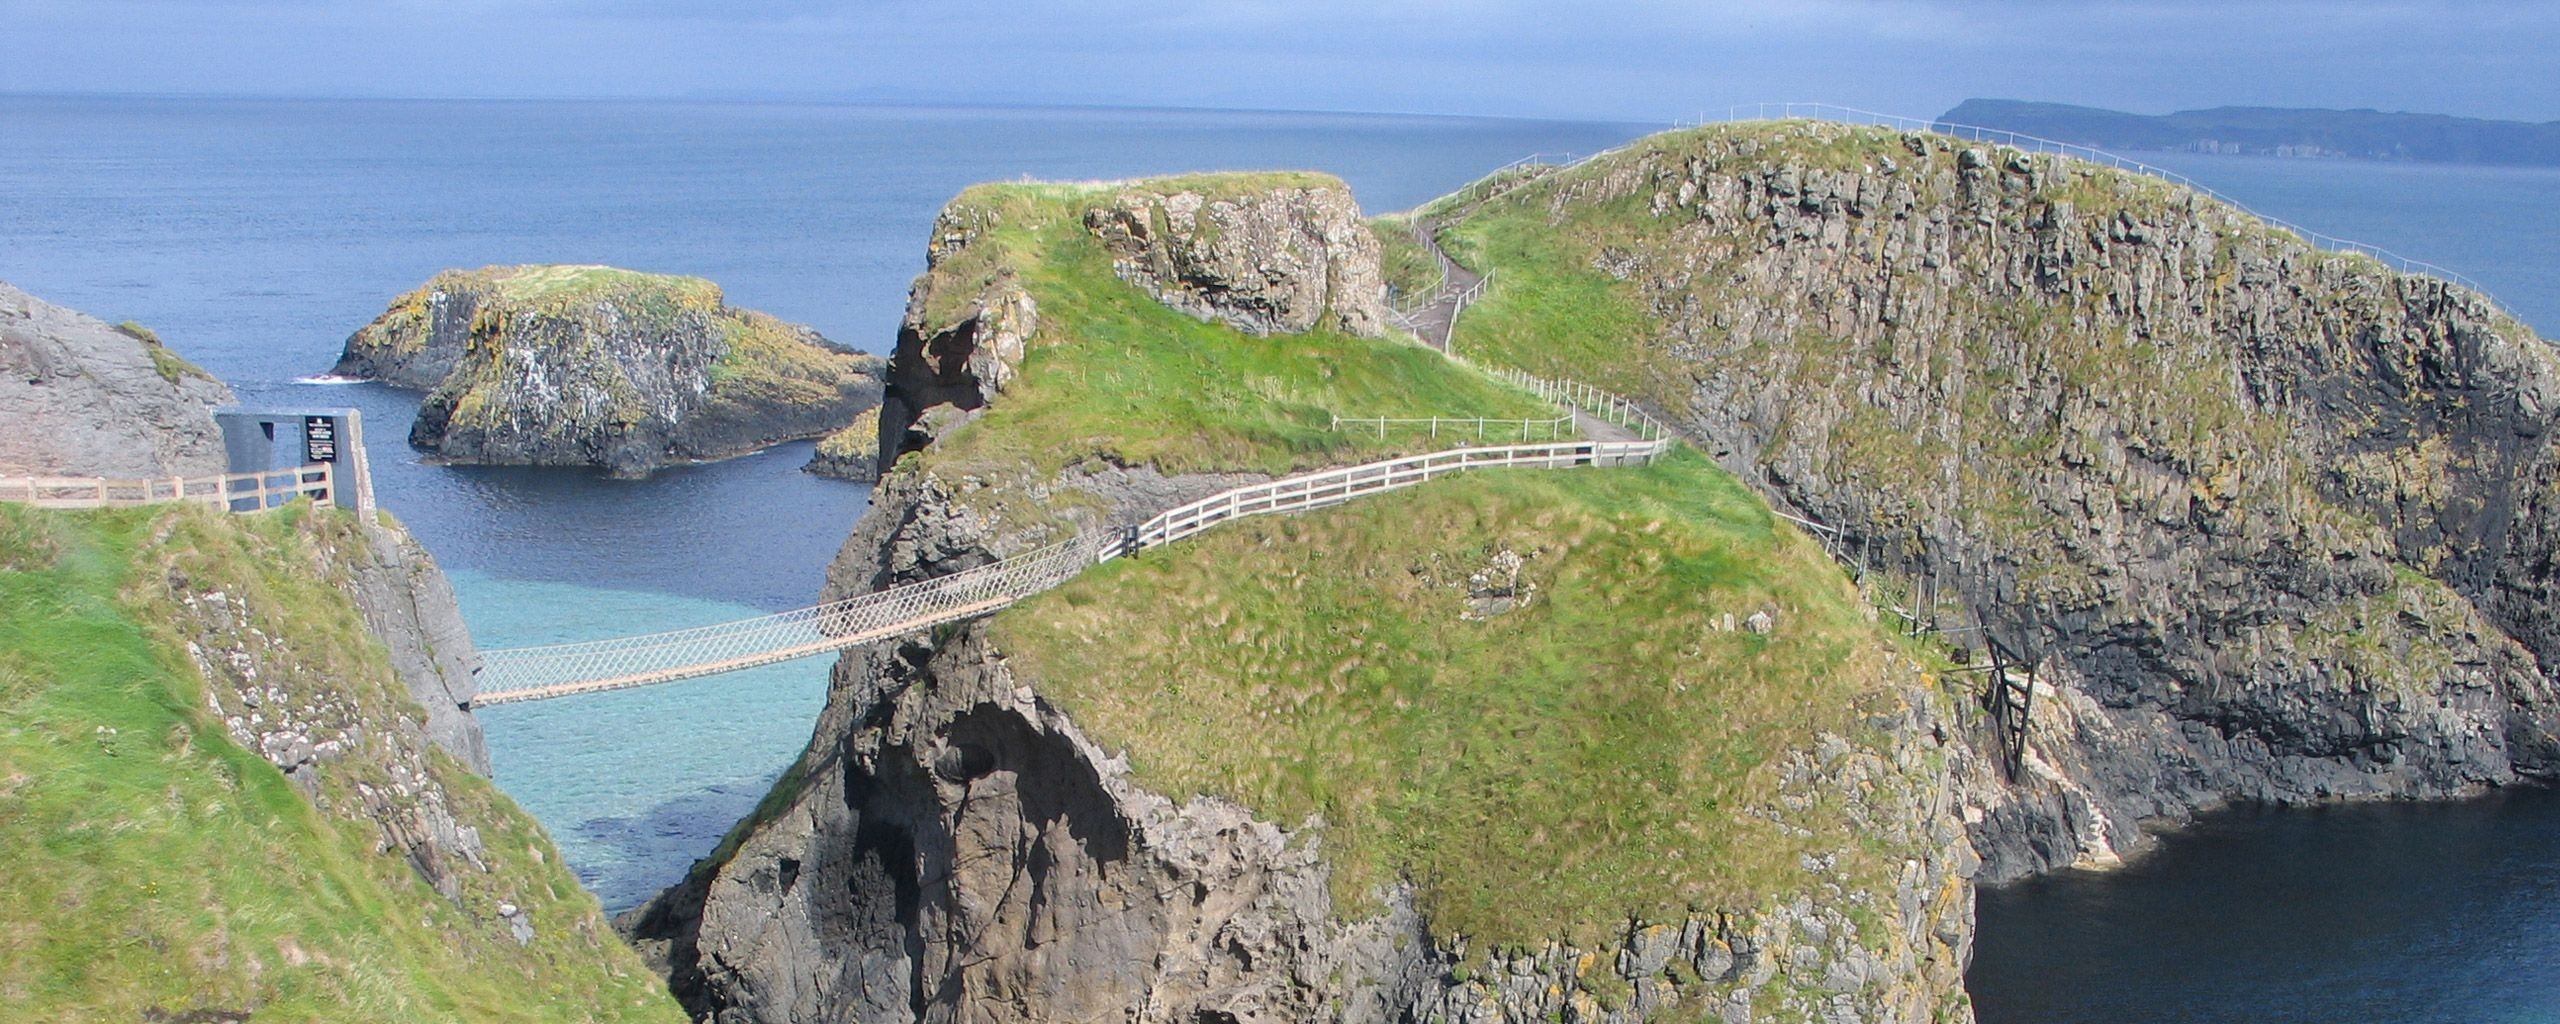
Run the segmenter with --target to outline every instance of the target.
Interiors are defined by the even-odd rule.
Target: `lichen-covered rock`
[[[1583,274],[1647,326],[1611,342],[1660,372],[1637,379],[1691,438],[1814,517],[1842,526],[1905,594],[1937,597],[1949,623],[1987,622],[2011,642],[2051,656],[2022,780],[1975,790],[1976,835],[1996,879],[2072,862],[2107,863],[2149,842],[2140,823],[2230,801],[2450,795],[2560,769],[2559,615],[2560,459],[2553,432],[2560,366],[2550,346],[2467,289],[2312,247],[2220,203],[2148,177],[1928,135],[1792,123],[1677,134],[1560,174],[1491,203],[1479,218],[1535,222],[1555,240],[1546,271]]]
[[[858,415],[851,424],[820,439],[816,445],[811,460],[803,467],[804,471],[823,476],[865,483],[877,479],[879,469],[880,431],[879,407],[875,406]]]
[[[1170,306],[1200,318],[1220,321],[1254,334],[1301,332],[1324,326],[1376,337],[1384,328],[1384,286],[1377,243],[1350,192],[1337,181],[1289,175],[1279,182],[1226,178],[1172,179],[1129,188],[1086,215],[1086,223],[1113,256],[1115,272]]]
[[[112,327],[88,315],[45,302],[0,282],[0,426],[0,475],[88,476],[129,479],[211,475],[227,470],[220,433],[211,412],[234,399],[226,385],[169,351],[152,332],[136,326]]]
[[[724,458],[839,429],[879,399],[878,360],[833,345],[808,328],[726,305],[719,289],[708,281],[587,266],[534,266],[446,272],[397,301],[376,321],[351,336],[335,372],[428,391],[410,435],[411,443],[457,463],[602,466],[621,476],[642,475],[666,463]]]

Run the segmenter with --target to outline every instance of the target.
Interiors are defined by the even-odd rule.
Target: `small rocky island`
[[[810,328],[726,304],[719,286],[701,278],[642,273],[603,266],[537,265],[445,271],[396,301],[381,316],[349,338],[335,373],[428,392],[410,432],[410,443],[451,463],[601,466],[620,476],[642,476],[666,464],[733,457],[785,441],[821,436],[844,427],[879,401],[880,360],[831,343]]]

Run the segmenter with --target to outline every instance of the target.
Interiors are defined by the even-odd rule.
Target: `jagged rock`
[[[668,462],[725,458],[839,429],[879,399],[878,360],[834,345],[808,328],[726,305],[719,288],[708,281],[587,266],[533,266],[443,272],[350,337],[335,372],[428,391],[410,434],[411,443],[457,463],[598,465],[624,476],[642,475]]]
[[[2310,247],[2231,208],[2153,179],[2053,158],[1843,125],[1694,132],[1610,158],[1521,193],[1517,213],[1619,260],[1657,352],[1678,369],[1656,394],[1687,436],[1873,553],[1890,576],[1939,593],[1951,623],[1986,622],[2012,643],[2050,653],[2024,782],[1981,781],[1976,836],[1994,879],[2079,861],[2105,863],[2149,842],[2139,823],[2229,801],[2454,795],[2560,769],[2560,698],[2547,669],[2560,655],[2560,514],[2551,411],[2560,400],[2560,365],[2549,346],[2468,289]],[[1624,202],[1651,217],[1627,226]]]
[[[874,406],[860,413],[851,424],[820,439],[815,446],[811,460],[803,467],[804,471],[822,476],[868,483],[878,477],[880,443],[879,406]]]
[[[1942,699],[1914,686],[1899,709],[1875,708],[1876,734],[1787,758],[1776,819],[1827,801],[1846,802],[1863,835],[1928,851],[1882,892],[1825,876],[1821,893],[1771,893],[1763,905],[1667,922],[1624,922],[1628,939],[1607,948],[1478,949],[1430,928],[1407,885],[1382,894],[1383,912],[1348,919],[1335,908],[1318,834],[1213,798],[1173,799],[1133,783],[1124,755],[1101,749],[1009,663],[978,622],[841,658],[809,750],[730,852],[620,922],[694,1012],[717,1023],[971,1019],[1006,1024],[1106,1019],[1152,1024],[1330,1019],[1360,1024],[1550,1020],[1628,1024],[1677,1009],[1703,1018],[1934,1021],[1962,1013],[1960,974],[1970,933],[1972,852],[1953,815],[1953,780],[1932,769],[1955,730],[1937,717]],[[1084,464],[1055,479],[942,479],[914,460],[892,465],[828,574],[829,598],[940,576],[1039,547],[1071,529],[1107,529],[1245,481],[1243,477],[1163,476],[1148,469]],[[1029,304],[1002,271],[954,272],[992,223],[967,210],[946,212],[891,364],[883,415],[883,461],[928,444],[1003,396],[990,381],[1016,371],[984,345]],[[1500,551],[1442,577],[1461,605],[1510,608],[1528,599],[1520,552]],[[1070,520],[1014,520],[976,495],[995,488]],[[1873,934],[1849,917],[1851,905],[1872,906]]]
[[[48,303],[0,282],[0,425],[0,475],[61,475],[135,479],[218,474],[227,470],[220,434],[210,412],[234,400],[226,385],[172,353],[148,329],[112,327],[89,315]]]
[[[1174,308],[1204,319],[1221,321],[1255,334],[1292,333],[1327,326],[1374,337],[1383,331],[1384,285],[1377,242],[1347,189],[1328,179],[1316,186],[1298,182],[1177,188],[1174,183],[1133,187],[1087,213],[1085,221],[1113,256],[1115,272]]]

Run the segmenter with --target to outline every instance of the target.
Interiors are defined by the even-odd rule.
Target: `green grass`
[[[851,462],[869,462],[876,459],[879,451],[879,406],[873,406],[858,414],[851,424],[820,439],[815,446],[816,455],[827,459]]]
[[[602,919],[535,824],[487,784],[437,752],[427,764],[460,821],[480,829],[490,870],[465,870],[460,907],[429,889],[361,812],[357,783],[386,787],[379,734],[322,770],[322,812],[265,760],[237,746],[208,712],[204,680],[179,647],[194,616],[174,595],[219,590],[252,610],[252,624],[271,640],[243,652],[296,701],[326,691],[380,723],[417,714],[332,578],[355,529],[345,513],[284,512],[248,518],[170,507],[71,514],[0,507],[0,851],[0,1002],[13,1020],[131,1021],[204,1010],[251,1011],[256,1021],[681,1021],[683,1016]],[[539,934],[530,947],[517,947],[492,909],[501,898],[527,908]]]
[[[1390,289],[1389,304],[1402,308],[1408,308],[1436,293],[1442,279],[1439,261],[1413,236],[1413,224],[1409,216],[1391,215],[1371,219],[1370,226],[1379,243],[1382,276]]]
[[[1176,312],[1114,276],[1107,252],[1081,223],[1084,210],[1109,202],[1114,186],[999,185],[974,188],[955,201],[944,218],[982,224],[982,235],[923,281],[927,304],[945,324],[965,317],[986,290],[1015,282],[1038,303],[1038,324],[1018,376],[976,421],[927,448],[923,459],[947,478],[1032,471],[1046,477],[1081,464],[1149,465],[1168,473],[1206,471],[1287,472],[1433,448],[1430,438],[1398,433],[1384,438],[1333,429],[1332,414],[1482,416],[1498,419],[1547,418],[1553,407],[1490,377],[1457,365],[1405,339],[1358,337],[1330,330],[1260,337]],[[1173,183],[1149,180],[1124,187],[1169,191]]]
[[[1417,881],[1435,928],[1496,944],[1532,944],[1561,935],[1603,943],[1631,917],[1660,921],[1715,908],[1740,909],[1806,885],[1793,832],[1759,812],[1774,796],[1773,758],[1829,732],[1863,737],[1857,707],[1882,691],[1890,645],[1819,546],[1774,520],[1738,482],[1683,448],[1648,469],[1479,472],[1306,515],[1253,520],[1096,569],[997,618],[994,637],[1016,667],[1108,749],[1128,751],[1138,780],[1160,792],[1225,796],[1285,825],[1317,818],[1343,911],[1373,910],[1376,887],[1403,877]],[[1488,619],[1462,619],[1469,574],[1506,548],[1527,557],[1528,604]],[[1722,627],[1766,608],[1778,618],[1770,636]],[[1789,823],[1814,828],[1825,850],[1839,845],[1821,807]]]
[[[135,321],[125,320],[116,325],[114,330],[143,342],[157,374],[173,385],[189,377],[219,383],[218,378],[177,354],[166,346],[154,330]]]

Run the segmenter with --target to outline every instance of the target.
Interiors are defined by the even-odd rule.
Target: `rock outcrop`
[[[1834,855],[1807,855],[1808,888],[1764,894],[1760,902],[1660,921],[1598,921],[1606,940],[1491,950],[1434,930],[1409,884],[1392,888],[1375,911],[1336,907],[1320,825],[1271,822],[1230,801],[1153,792],[1014,666],[981,621],[844,656],[810,747],[762,809],[684,883],[622,922],[693,1012],[723,1024],[837,1021],[1142,1022],[1567,1020],[1627,1024],[1675,1012],[1733,1020],[1818,1018],[1921,1022],[1963,1016],[1960,974],[1970,940],[1973,855],[1958,816],[1956,779],[1938,769],[1955,734],[1944,697],[1918,679],[1862,711],[1872,735],[1788,754],[1774,805],[1752,811],[1779,821],[1840,805],[1857,826],[1832,839],[1898,851],[1887,879],[1857,877]],[[889,462],[871,506],[829,571],[829,598],[943,575],[1049,544],[1073,529],[1107,529],[1246,480],[1089,463],[1052,478],[976,465],[952,479],[916,459]],[[928,451],[1001,397],[1040,318],[1018,276],[971,266],[995,223],[958,204],[946,211],[887,376],[882,455]],[[1023,515],[990,494],[1028,496],[1045,514]],[[1306,294],[1304,282],[1283,282],[1271,294]],[[1297,274],[1332,273],[1303,260]]]
[[[221,436],[210,412],[234,400],[227,386],[170,351],[151,331],[131,324],[114,328],[91,316],[45,302],[6,284],[0,284],[0,425],[0,475],[64,475],[135,479],[211,475],[226,470]]]
[[[726,305],[718,288],[707,281],[586,266],[538,266],[443,272],[351,337],[335,372],[428,391],[410,435],[411,444],[458,463],[601,466],[623,476],[643,475],[670,462],[719,459],[838,430],[879,399],[878,360],[833,345],[808,328]]]
[[[1370,337],[1384,329],[1384,290],[1379,245],[1348,190],[1337,181],[1312,175],[1287,175],[1269,183],[1250,178],[1168,179],[1127,189],[1087,214],[1086,223],[1112,255],[1115,272],[1167,305],[1200,318],[1224,322],[1253,334],[1304,332],[1324,326]]]
[[[878,477],[880,442],[879,407],[875,406],[858,415],[851,424],[820,439],[814,448],[812,459],[802,469],[817,475],[859,482],[871,482]]]
[[[2560,769],[2560,700],[2550,670],[2559,651],[2560,472],[2553,432],[2560,368],[2549,345],[2466,289],[2308,246],[2233,209],[2150,178],[1934,136],[1793,123],[1676,134],[1515,191],[1476,216],[1537,222],[1556,240],[1542,267],[1624,297],[1645,334],[1608,342],[1686,433],[1793,506],[1832,524],[1948,625],[1983,623],[2046,663],[2030,750],[2019,783],[1981,782],[1972,813],[1990,878],[2113,860],[2148,842],[2141,824],[2229,801],[2454,795]],[[1497,299],[1471,316],[1512,316]]]
[[[10,369],[0,384],[0,415],[11,427],[0,433],[0,474],[157,478],[218,474],[227,468],[214,408],[233,401],[228,386],[167,350],[150,332],[130,325],[112,328],[90,316],[48,304],[0,284],[0,362]],[[364,548],[336,573],[373,635],[389,649],[394,670],[427,715],[428,736],[471,769],[487,775],[490,765],[478,724],[468,713],[477,656],[448,581],[432,557],[399,525],[385,516],[362,526]]]

